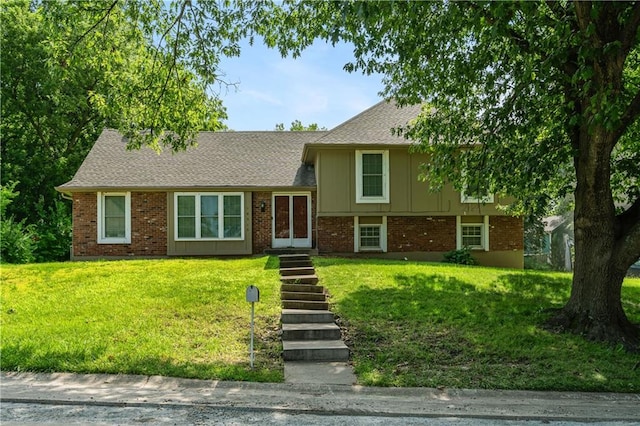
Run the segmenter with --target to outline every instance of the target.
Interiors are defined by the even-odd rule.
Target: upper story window
[[[488,185],[479,177],[474,177],[465,174],[464,177],[465,181],[461,195],[461,203],[494,203],[494,195],[489,192]]]
[[[356,203],[389,203],[389,150],[356,150]]]
[[[219,240],[223,239],[240,240],[244,239],[244,193],[175,193],[175,240]]]
[[[130,192],[122,193],[98,192],[97,196],[98,222],[98,244],[129,244],[131,241],[131,196]]]

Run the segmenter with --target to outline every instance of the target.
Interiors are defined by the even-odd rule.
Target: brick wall
[[[524,223],[522,218],[509,216],[491,216],[489,219],[489,241],[490,251],[499,251],[524,250]]]
[[[319,217],[317,220],[317,227],[318,241],[317,247],[320,252],[327,253],[333,252],[337,253],[354,252],[354,221],[353,217]]]
[[[456,249],[456,216],[410,217],[406,216],[388,216],[387,221],[387,252],[445,252]],[[318,233],[319,243],[318,247],[321,252],[353,252],[354,236],[353,217],[319,217],[318,222]],[[491,216],[490,221],[490,251],[502,251],[523,250],[523,219],[509,216]]]
[[[255,254],[263,253],[265,249],[270,248],[272,243],[272,225],[271,216],[272,194],[271,192],[252,192],[252,252]],[[265,211],[262,213],[260,205],[264,200],[265,204]]]
[[[73,253],[74,257],[129,256],[167,256],[167,193],[155,192],[151,193],[131,192],[131,244],[97,244],[97,193],[73,193]]]
[[[448,251],[456,249],[456,216],[414,217],[395,216],[397,217],[387,217],[387,252],[438,251]]]

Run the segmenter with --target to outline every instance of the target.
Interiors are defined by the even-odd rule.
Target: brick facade
[[[167,194],[163,192],[131,192],[131,244],[97,244],[97,193],[73,193],[73,257],[88,257],[167,256]],[[387,221],[387,252],[443,252],[454,250],[456,246],[456,216],[388,216]],[[315,220],[317,199],[314,191],[311,195],[312,215],[312,231],[313,247],[324,253],[352,253],[354,249],[354,220],[353,216],[331,217],[320,217]],[[253,192],[251,200],[252,230],[252,248],[253,254],[260,254],[272,246],[272,192]],[[490,216],[489,237],[490,251],[520,251],[524,249],[524,224],[521,218],[506,216]],[[264,213],[261,208],[261,202],[265,203]]]
[[[118,257],[133,256],[167,256],[167,194],[162,192],[131,192],[131,244],[97,244],[97,193],[73,193],[73,245],[72,252],[74,257],[89,257],[112,256]]]
[[[387,216],[387,252],[445,252],[456,249],[456,216]],[[318,234],[319,242],[318,247],[321,252],[349,253],[354,251],[354,217],[319,217],[318,222]],[[489,239],[490,251],[506,251],[523,250],[524,246],[523,238],[524,224],[521,218],[506,216],[490,216],[490,222]]]
[[[252,192],[252,252],[255,254],[259,254],[264,252],[264,250],[270,248],[272,244],[272,221],[271,216],[272,194],[271,192]],[[264,212],[261,211],[261,203],[264,202],[265,206]]]
[[[509,216],[491,216],[489,219],[489,245],[490,251],[503,251],[524,250],[524,222],[522,218]]]
[[[456,220],[455,216],[435,216],[421,217],[391,216],[387,218],[387,252],[411,252],[420,251],[429,252],[434,251],[439,252],[455,250],[456,246]]]
[[[320,252],[325,253],[346,253],[354,251],[354,218],[348,217],[319,217],[317,221],[317,225],[318,243],[317,247]]]

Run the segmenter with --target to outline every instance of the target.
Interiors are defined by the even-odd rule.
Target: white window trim
[[[245,237],[245,223],[244,192],[176,192],[174,195],[174,205],[173,209],[174,221],[174,241],[243,241]],[[195,218],[196,222],[195,224],[196,238],[178,238],[178,196],[195,196],[195,210],[196,214]],[[218,196],[218,210],[219,214],[218,225],[218,233],[219,237],[215,238],[208,237],[203,239],[201,236],[201,217],[200,212],[201,200],[201,196]],[[241,218],[241,233],[240,237],[232,238],[224,238],[224,196],[240,196],[241,206],[240,204]]]
[[[472,195],[467,193],[468,191],[468,186],[466,182],[466,173],[464,170],[462,176],[464,182],[461,193],[461,203],[474,203],[476,204],[481,203],[485,204],[494,202],[494,194],[489,194],[484,197],[476,197]]]
[[[354,215],[354,253],[363,252],[387,252],[387,217],[383,215],[381,224],[363,224],[362,226],[380,226],[380,247],[360,247],[360,230],[359,217]]]
[[[362,204],[367,203],[389,203],[389,150],[356,150],[355,152],[356,188],[356,203]],[[381,197],[362,196],[362,154],[382,154],[383,180],[382,189],[383,193]]]
[[[482,245],[478,247],[469,247],[470,250],[478,250],[489,251],[489,215],[484,215],[482,223],[475,222],[473,223],[462,223],[461,216],[456,216],[456,249],[460,250],[464,248],[462,244],[462,225],[473,225],[482,227]]]
[[[131,244],[131,192],[97,192],[97,244]],[[125,238],[110,238],[104,237],[105,230],[104,227],[104,208],[105,204],[104,199],[105,196],[125,196]]]
[[[485,204],[494,202],[494,195],[490,194],[484,197],[480,198],[479,198],[465,194],[466,189],[465,187],[461,193],[461,203],[481,203]]]

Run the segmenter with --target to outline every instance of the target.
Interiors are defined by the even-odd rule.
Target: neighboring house
[[[455,191],[451,185],[436,193],[429,191],[428,185],[418,179],[420,164],[427,160],[424,154],[409,153],[410,141],[392,134],[390,129],[405,124],[419,113],[419,106],[398,108],[393,103],[381,102],[330,131],[306,132],[203,132],[198,135],[198,146],[179,153],[163,152],[159,155],[147,147],[137,151],[126,151],[126,141],[116,130],[104,130],[73,179],[56,189],[73,197],[73,259],[140,257],[242,255],[259,254],[266,250],[292,247],[317,249],[319,253],[343,254],[370,253],[380,256],[441,261],[444,252],[464,247],[472,247],[474,256],[481,264],[521,268],[523,264],[523,219],[507,215],[495,206],[511,201],[491,195],[478,200]]]

